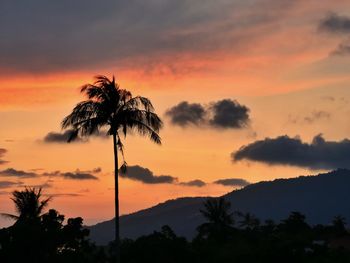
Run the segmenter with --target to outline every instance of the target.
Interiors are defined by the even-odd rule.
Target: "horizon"
[[[149,98],[164,123],[164,128],[160,130],[162,145],[157,145],[142,137],[130,134],[122,138],[125,148],[125,159],[129,167],[127,175],[120,175],[120,210],[123,215],[151,207],[167,200],[186,197],[220,196],[250,184],[282,178],[293,178],[303,175],[314,175],[342,168],[350,169],[350,88],[350,4],[345,1],[336,2],[259,0],[245,1],[178,1],[174,2],[157,0],[147,3],[137,0],[128,3],[106,0],[102,4],[87,0],[63,1],[54,4],[41,0],[30,3],[4,1],[0,3],[1,20],[0,29],[4,40],[0,44],[0,172],[0,212],[13,213],[14,207],[10,197],[12,191],[21,189],[25,186],[42,187],[45,194],[53,196],[51,206],[69,217],[83,216],[85,226],[114,218],[113,157],[112,138],[97,134],[86,139],[66,144],[67,134],[61,127],[61,122],[77,103],[86,98],[78,90],[82,85],[93,82],[96,75],[115,76],[121,88],[130,90],[134,96],[140,95]],[[0,229],[13,222],[0,217]]]

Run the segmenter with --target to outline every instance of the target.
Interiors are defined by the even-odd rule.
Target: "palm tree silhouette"
[[[225,237],[231,229],[231,225],[234,223],[233,218],[233,214],[230,212],[231,204],[223,198],[217,199],[209,199],[204,202],[204,210],[200,210],[201,214],[209,221],[203,224],[198,227],[199,236],[210,238],[211,237],[217,239],[221,239]]]
[[[242,219],[243,220],[239,221],[239,226],[242,228],[249,230],[251,230],[259,226],[260,224],[260,223],[259,219],[255,217],[255,216],[248,212],[244,214],[237,212],[237,216],[238,214]]]
[[[15,208],[18,215],[2,213],[3,216],[8,217],[17,221],[18,222],[26,222],[40,219],[44,210],[51,198],[42,199],[42,189],[28,188],[27,187],[22,191],[17,191],[17,190],[12,193],[13,197],[11,199],[15,204]]]
[[[124,158],[123,145],[121,141],[120,134],[126,136],[129,131],[135,131],[142,135],[147,136],[157,144],[161,144],[161,139],[158,133],[163,124],[161,120],[154,111],[154,107],[149,99],[139,96],[133,97],[131,92],[120,88],[113,76],[112,81],[105,76],[96,76],[94,84],[86,84],[81,87],[81,93],[84,93],[88,99],[77,104],[70,115],[65,117],[62,123],[62,129],[71,129],[70,137],[68,141],[71,141],[79,137],[89,136],[98,133],[103,128],[107,128],[107,135],[113,136],[113,143],[115,176],[115,238],[117,253],[117,262],[120,262],[119,220],[118,177],[118,149],[121,153],[123,158],[123,164],[121,168],[126,169],[126,164]]]

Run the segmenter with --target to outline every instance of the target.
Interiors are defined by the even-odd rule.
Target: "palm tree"
[[[203,236],[210,237],[218,239],[226,238],[226,235],[229,233],[234,222],[233,219],[233,214],[230,212],[231,204],[223,198],[217,199],[209,199],[204,202],[204,210],[200,210],[201,214],[209,221],[201,225],[197,229],[199,233],[199,236]]]
[[[260,224],[260,223],[259,219],[255,217],[255,216],[248,212],[244,214],[238,212],[237,214],[243,219],[239,222],[239,226],[247,230],[251,230],[257,228]]]
[[[114,175],[115,179],[115,238],[117,253],[117,262],[120,262],[119,229],[119,225],[118,172],[119,168],[118,163],[118,149],[123,156],[123,164],[121,168],[125,169],[126,165],[123,152],[123,146],[120,135],[126,136],[130,131],[135,131],[142,135],[147,136],[157,144],[161,144],[161,139],[158,133],[163,124],[161,120],[154,111],[154,107],[149,99],[139,96],[133,97],[131,92],[120,88],[113,76],[112,81],[105,76],[96,76],[94,84],[86,84],[81,87],[81,92],[87,96],[87,100],[81,102],[76,105],[71,114],[65,117],[62,123],[62,128],[71,130],[69,142],[79,137],[86,137],[100,132],[102,128],[107,128],[107,135],[111,135],[113,139],[114,165],[115,171]]]
[[[4,216],[17,220],[17,222],[26,222],[40,219],[44,210],[48,203],[51,199],[50,197],[42,200],[42,190],[40,187],[38,190],[34,188],[28,188],[26,187],[24,191],[17,191],[17,190],[12,193],[13,197],[11,198],[15,204],[15,208],[18,215],[8,214],[1,214]]]

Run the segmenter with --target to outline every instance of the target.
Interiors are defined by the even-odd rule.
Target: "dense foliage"
[[[206,220],[204,224],[197,227],[198,233],[194,240],[189,241],[182,237],[178,237],[169,226],[163,226],[161,230],[134,240],[124,239],[121,244],[121,261],[127,263],[149,262],[156,263],[171,263],[182,262],[201,263],[252,262],[256,263],[273,262],[283,263],[296,262],[300,263],[313,262],[329,263],[340,262],[350,262],[350,235],[347,230],[344,218],[337,216],[330,225],[319,225],[311,226],[307,224],[305,216],[297,212],[292,212],[289,217],[278,223],[268,220],[262,223],[253,215],[248,213],[230,212],[230,204],[223,199],[211,199],[206,201],[201,212]],[[43,208],[47,205],[48,199],[42,201],[40,197],[41,192],[33,189],[13,193],[18,216],[9,215],[17,220],[14,225],[0,230],[0,263],[19,262],[52,262],[56,263],[65,262],[94,262],[103,263],[116,262],[115,243],[105,247],[98,247],[88,240],[89,231],[83,227],[83,218],[72,218],[65,221],[64,216],[52,209],[46,213],[42,213]]]

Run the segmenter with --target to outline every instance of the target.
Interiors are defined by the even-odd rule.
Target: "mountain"
[[[342,169],[314,176],[301,176],[297,178],[287,179],[277,179],[273,181],[260,182],[246,186],[242,189],[231,192],[223,196],[227,200],[231,202],[233,211],[249,212],[255,215],[262,220],[271,219],[278,221],[285,218],[293,211],[298,211],[306,215],[308,222],[312,224],[329,224],[335,215],[341,215],[350,220],[350,170]],[[168,225],[179,235],[192,239],[196,232],[196,227],[204,221],[199,211],[201,209],[203,202],[206,198],[200,197],[195,198],[182,198],[174,200],[170,200],[147,209],[121,217],[121,237],[136,238],[142,235],[151,233],[155,230],[159,230],[164,225]],[[114,231],[113,220],[109,220],[90,227],[90,238],[98,244],[105,244],[112,240]]]

